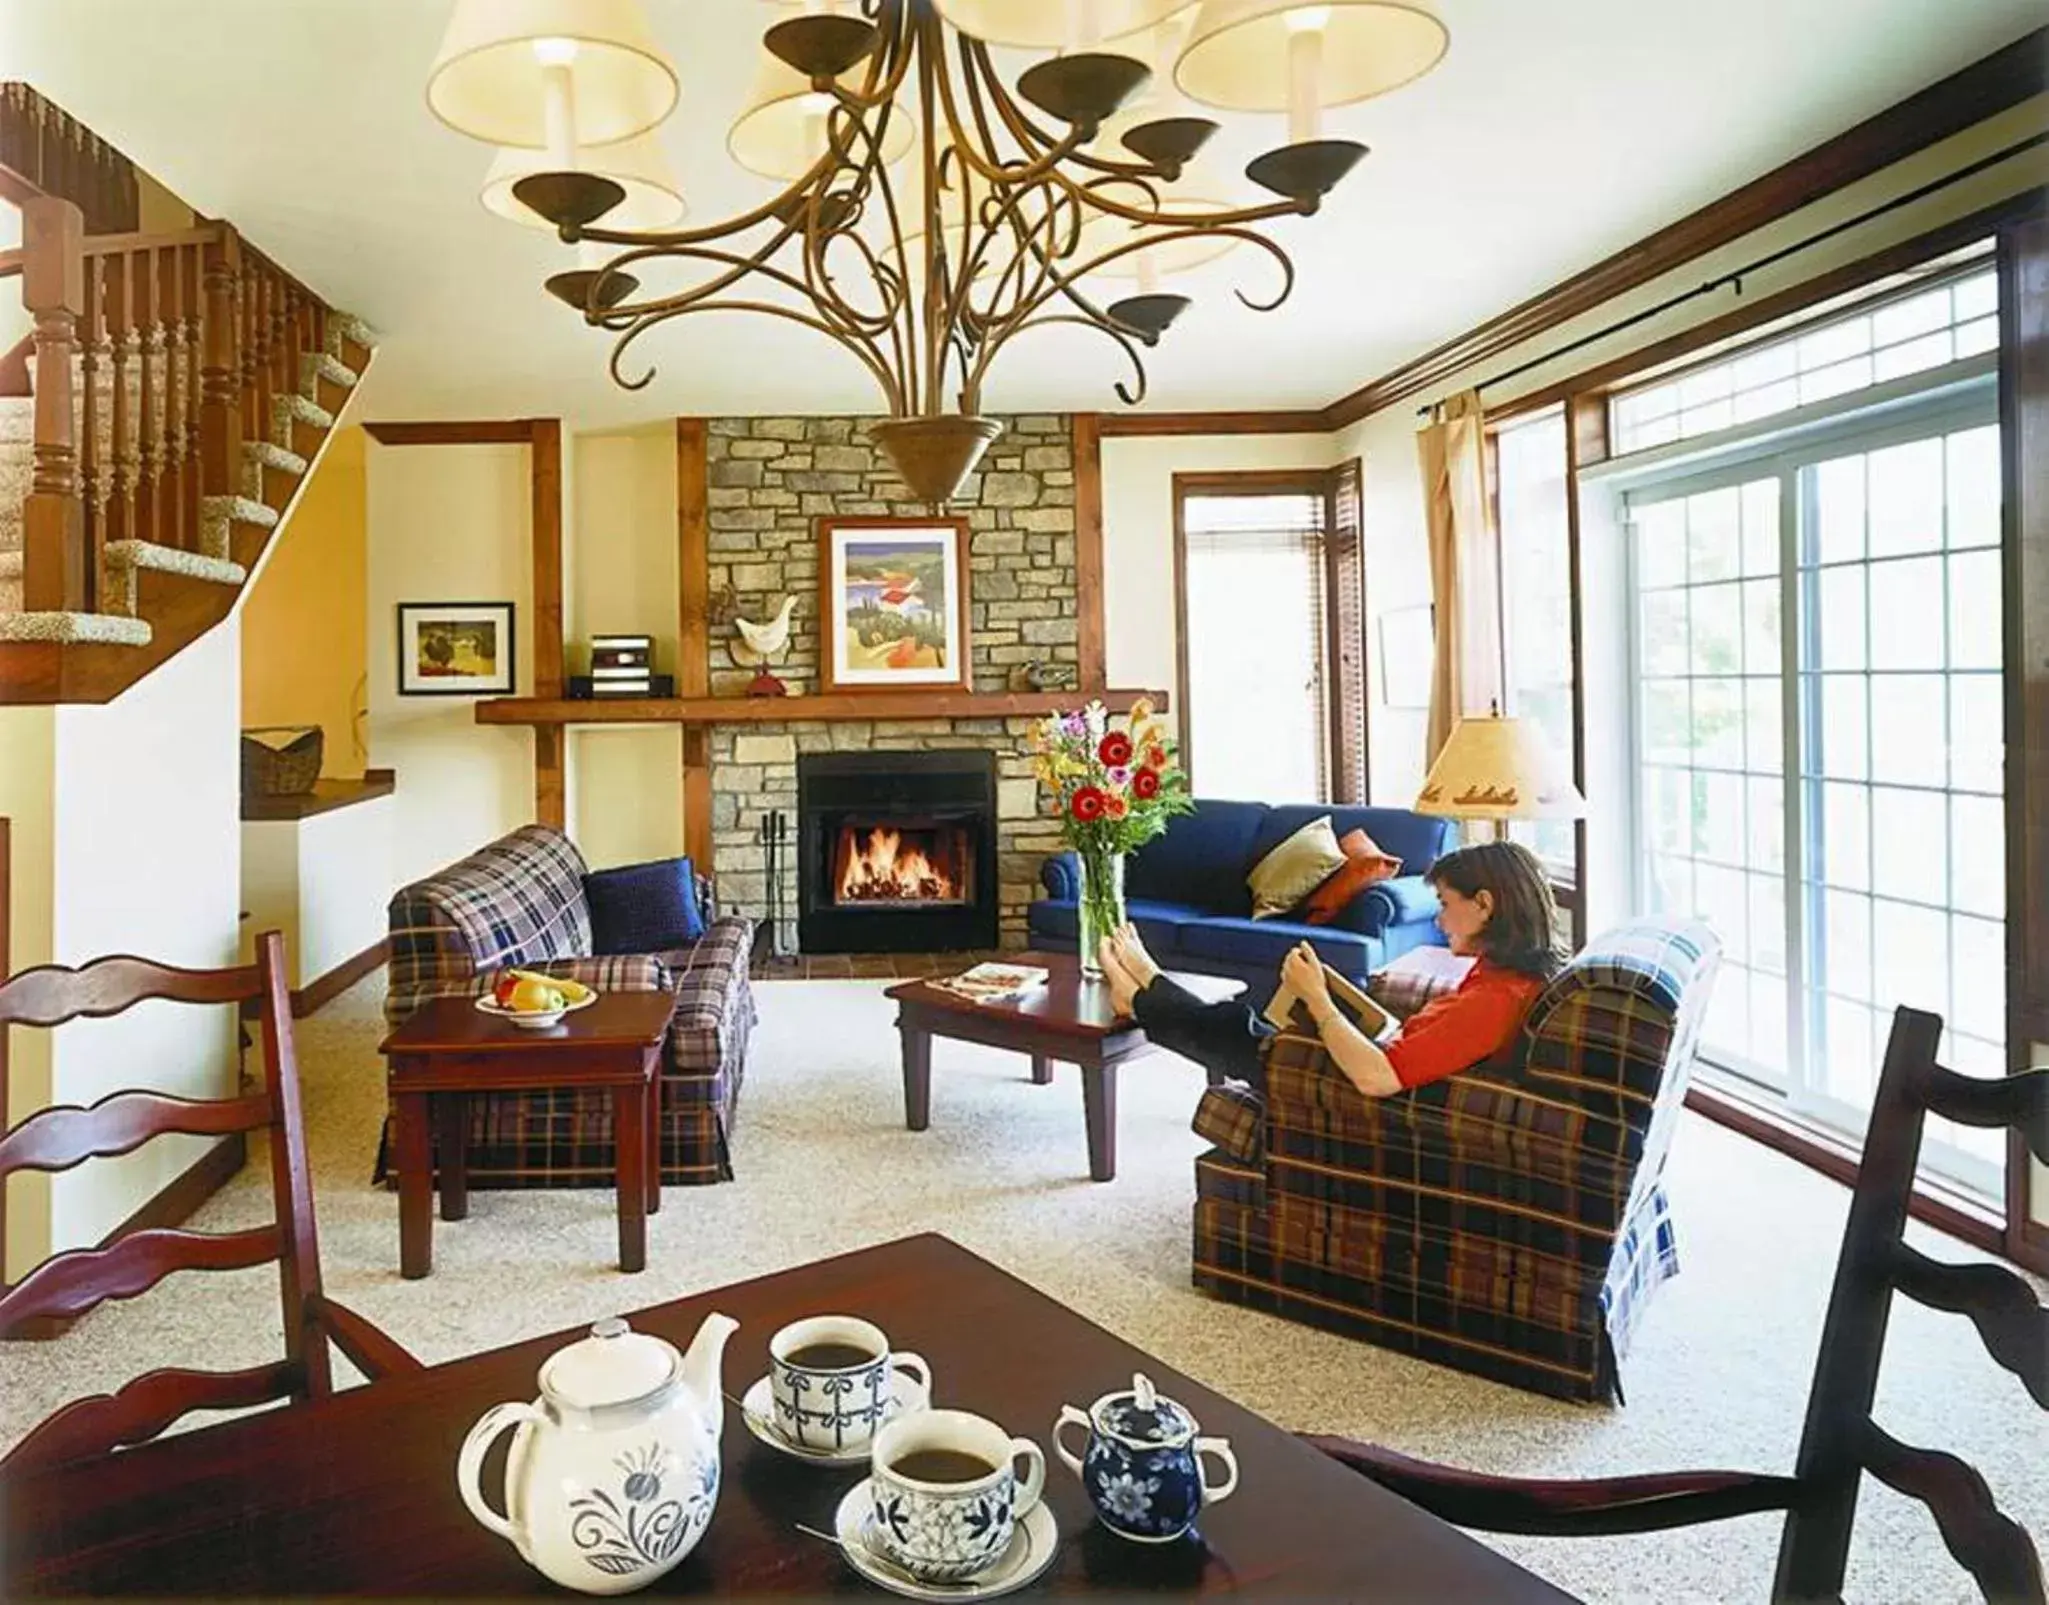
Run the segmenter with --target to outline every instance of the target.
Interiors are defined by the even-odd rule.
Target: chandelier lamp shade
[[[428,79],[427,99],[435,115],[453,129],[489,144],[550,150],[614,144],[657,127],[676,106],[680,90],[676,72],[657,44],[638,0],[457,0]]]
[[[638,390],[655,377],[635,348],[649,331],[691,314],[723,312],[782,318],[834,341],[871,375],[887,416],[870,431],[918,501],[948,501],[1002,429],[981,411],[991,366],[1015,338],[1057,325],[1089,330],[1120,351],[1128,372],[1114,387],[1128,405],[1145,397],[1145,358],[1191,301],[1156,289],[1157,278],[1237,247],[1265,282],[1235,292],[1254,311],[1278,308],[1292,289],[1295,267],[1264,225],[1313,213],[1366,150],[1354,140],[1321,138],[1313,117],[1293,116],[1291,137],[1245,167],[1249,187],[1191,165],[1219,126],[1176,95],[1237,110],[1343,103],[1414,78],[1444,53],[1444,30],[1422,0],[1287,6],[1260,0],[817,0],[765,28],[765,64],[727,142],[734,161],[782,187],[743,213],[697,226],[649,223],[634,205],[634,175],[609,167],[600,148],[648,127],[635,119],[674,99],[674,78],[631,0],[459,0],[428,93],[444,122],[499,144],[543,147],[550,159],[510,180],[511,194],[573,245],[612,253],[548,284],[613,341],[609,370],[622,387]],[[1055,52],[1017,71],[999,70],[992,45]],[[1428,50],[1404,42],[1417,16],[1435,32]],[[641,264],[659,264],[658,289],[638,294]],[[1392,39],[1403,59],[1355,63],[1356,52],[1386,52]],[[667,87],[613,64],[645,63]]]

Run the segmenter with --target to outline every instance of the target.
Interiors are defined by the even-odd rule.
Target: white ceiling
[[[1442,67],[1401,92],[1331,115],[1326,130],[1365,140],[1374,152],[1315,218],[1280,225],[1300,271],[1293,299],[1272,315],[1244,310],[1230,290],[1269,291],[1270,268],[1246,250],[1174,284],[1199,302],[1152,355],[1149,406],[1172,409],[1319,406],[2014,39],[2041,20],[2036,0],[1441,0],[1453,44]],[[607,343],[538,288],[571,254],[549,237],[490,217],[476,199],[491,150],[445,130],[426,110],[423,86],[450,0],[0,0],[0,77],[26,78],[208,214],[226,217],[314,288],[367,318],[386,338],[367,403],[378,417],[563,415],[589,427],[685,413],[878,410],[867,374],[824,338],[761,316],[700,316],[668,324],[638,346],[661,370],[648,390],[628,395],[606,376]],[[746,94],[763,25],[778,13],[760,0],[644,0],[683,81],[683,104],[661,133],[699,223],[756,203],[772,190],[729,162],[723,134]],[[1123,360],[1106,341],[1060,331],[1023,336],[994,366],[987,410],[1113,408]],[[1278,117],[1226,119],[1231,167],[1285,137]]]

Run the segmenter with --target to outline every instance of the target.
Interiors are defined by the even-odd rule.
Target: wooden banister
[[[0,189],[19,202],[38,195],[71,201],[80,209],[90,234],[129,232],[139,227],[140,189],[136,168],[126,157],[22,81],[0,82],[0,170],[6,174]]]

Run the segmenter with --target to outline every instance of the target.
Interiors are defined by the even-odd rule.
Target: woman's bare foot
[[[1109,939],[1119,965],[1131,975],[1138,989],[1142,990],[1160,974],[1160,968],[1146,949],[1133,924],[1127,921],[1118,928]]]
[[[1132,974],[1121,961],[1116,949],[1114,935],[1106,935],[1099,940],[1097,957],[1110,992],[1113,1009],[1116,1015],[1127,1017],[1132,1015],[1135,996],[1141,988]]]

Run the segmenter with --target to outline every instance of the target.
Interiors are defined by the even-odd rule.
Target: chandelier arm
[[[982,130],[991,154],[986,156],[972,144],[968,128],[961,118],[950,75],[942,70],[936,75],[945,120],[964,161],[992,182],[1030,183],[1078,151],[1083,141],[1081,129],[1070,129],[1065,137],[1040,150],[1037,144],[996,75],[985,45],[963,34],[960,38],[963,56],[973,61],[1003,122],[1023,148],[1027,159],[1017,164],[998,163],[993,156],[995,148],[985,122]],[[973,75],[965,75],[967,83],[975,82]]]
[[[1029,319],[1017,325],[1010,333],[1019,335],[1027,330],[1061,324],[1080,325],[1105,336],[1121,348],[1132,368],[1135,388],[1127,387],[1126,381],[1115,382],[1114,391],[1125,404],[1135,406],[1145,398],[1148,386],[1146,369],[1135,339],[1113,326],[1078,314],[1055,313]],[[986,353],[971,387],[963,393],[964,406],[969,410],[978,410],[982,375],[994,353]]]
[[[709,311],[757,313],[780,317],[828,336],[863,362],[880,383],[894,415],[902,415],[902,394],[895,378],[864,343],[846,335],[825,322],[794,309],[767,302],[738,300],[719,302],[700,301],[643,315],[616,341],[608,364],[614,381],[626,390],[640,390],[652,381],[658,371],[652,366],[637,380],[626,380],[619,365],[628,347],[650,329],[673,318]]]

